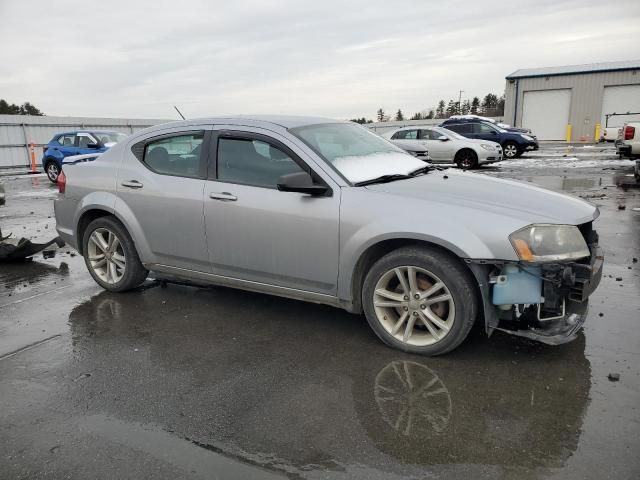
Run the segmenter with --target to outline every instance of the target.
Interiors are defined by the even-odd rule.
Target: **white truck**
[[[621,158],[626,157],[630,159],[636,159],[635,167],[634,171],[636,180],[640,181],[640,122],[630,122],[625,124],[620,130],[618,138],[616,141],[616,152]]]

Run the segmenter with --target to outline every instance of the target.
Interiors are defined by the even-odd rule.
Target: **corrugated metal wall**
[[[47,144],[54,134],[64,131],[70,131],[82,129],[100,129],[111,130],[126,133],[130,133],[152,125],[166,122],[171,120],[151,119],[128,119],[106,118],[33,116],[11,115],[0,115],[0,168],[26,167],[30,164],[28,144],[33,142],[36,146],[35,152],[38,164],[43,154],[42,146]]]
[[[520,78],[513,81],[506,80],[505,103],[505,122],[518,126],[522,126],[522,111],[524,92],[529,91],[561,89],[571,88],[571,104],[569,120],[572,126],[572,141],[579,141],[581,137],[587,137],[589,141],[594,141],[595,125],[601,122],[604,91],[605,86],[636,85],[640,84],[640,71],[618,71],[614,72],[588,73],[582,74],[527,78]],[[516,100],[516,90],[519,92]]]

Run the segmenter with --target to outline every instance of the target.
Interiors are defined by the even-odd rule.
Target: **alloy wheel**
[[[434,274],[422,268],[413,266],[402,266],[391,269],[382,275],[375,286],[373,302],[375,313],[378,321],[388,333],[396,339],[408,345],[419,346],[432,345],[439,342],[448,334],[452,327],[455,319],[455,304],[450,291],[443,281]]]
[[[472,167],[474,163],[474,157],[472,153],[467,151],[468,152],[461,152],[460,154],[459,161],[458,163],[461,168],[468,169]]]
[[[504,148],[504,155],[508,158],[512,158],[516,156],[517,154],[517,149],[516,145],[511,144],[507,144]]]
[[[121,241],[113,232],[106,228],[98,228],[91,233],[87,247],[87,254],[91,268],[96,275],[104,282],[108,284],[115,284],[119,282],[125,274],[126,266],[126,259]]]
[[[55,163],[51,162],[46,166],[46,171],[47,175],[52,182],[56,181],[59,174],[59,169],[58,167]]]

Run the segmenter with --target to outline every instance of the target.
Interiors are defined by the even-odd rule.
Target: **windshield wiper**
[[[438,170],[438,168],[432,165],[429,165],[422,167],[410,172],[407,176],[414,177],[423,174],[429,173],[430,172],[434,170]]]
[[[387,174],[389,175],[384,175],[371,179],[358,182],[353,185],[358,186],[362,186],[379,183],[388,183],[393,181],[405,179],[412,178],[410,175],[404,174]]]

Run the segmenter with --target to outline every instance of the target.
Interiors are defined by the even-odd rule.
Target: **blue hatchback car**
[[[64,159],[70,156],[103,152],[128,136],[125,134],[113,131],[91,130],[77,131],[58,133],[50,140],[45,149],[42,161],[43,168],[51,182],[55,183],[61,170]]]
[[[539,149],[539,145],[536,137],[526,133],[507,130],[487,121],[477,119],[455,118],[444,120],[440,126],[446,128],[466,137],[496,142],[502,146],[504,156],[507,160],[519,157],[526,151]]]

